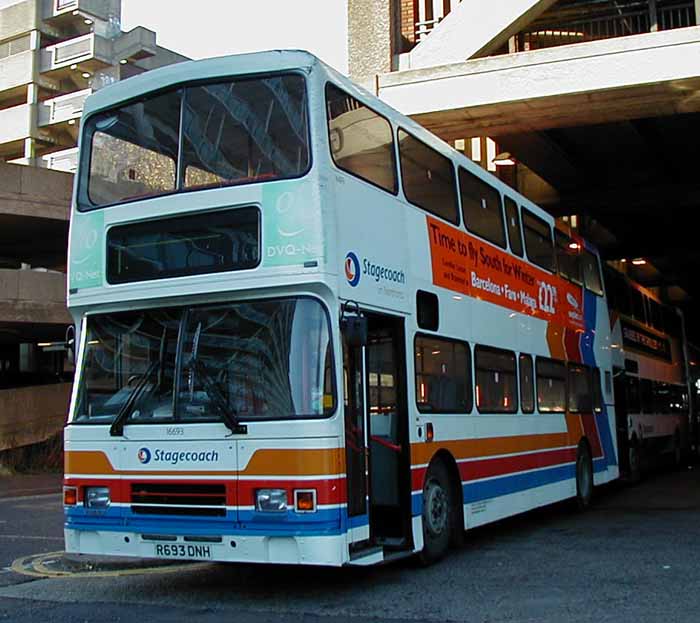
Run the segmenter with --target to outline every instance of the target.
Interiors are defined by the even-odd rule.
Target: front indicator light
[[[269,512],[286,512],[288,507],[287,496],[287,491],[284,489],[260,489],[256,491],[255,504],[256,511]]]
[[[84,503],[87,508],[98,509],[106,509],[111,503],[109,487],[87,487],[85,491],[85,498]]]
[[[316,489],[311,489],[307,490],[294,490],[295,506],[295,511],[302,513],[316,512]]]
[[[63,486],[63,500],[65,506],[74,506],[77,504],[77,500],[78,496],[77,487]]]

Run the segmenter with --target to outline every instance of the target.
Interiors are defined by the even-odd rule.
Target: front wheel
[[[422,512],[423,538],[424,544],[420,556],[422,564],[430,564],[442,558],[446,553],[450,543],[453,511],[454,506],[448,473],[445,465],[441,462],[434,462],[428,469],[424,483]]]
[[[576,464],[576,500],[578,508],[582,510],[589,508],[593,494],[593,471],[591,454],[587,444],[581,441],[578,448]]]

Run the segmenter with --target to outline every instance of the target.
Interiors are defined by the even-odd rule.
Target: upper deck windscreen
[[[185,86],[168,92],[155,94],[91,117],[86,123],[83,162],[88,171],[86,189],[79,193],[81,209],[88,209],[175,192],[299,177],[308,170],[310,163],[307,99],[303,77],[294,73],[260,78],[230,79],[222,82]]]

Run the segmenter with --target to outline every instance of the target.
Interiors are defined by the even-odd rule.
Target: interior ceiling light
[[[77,70],[78,66],[77,64],[72,64],[71,66],[70,64],[70,69],[73,70]]]
[[[128,63],[128,59],[122,59],[118,62],[120,62],[120,64],[124,65]]]
[[[647,263],[647,261],[645,259],[641,258],[637,258],[632,260],[632,264],[636,266],[640,266],[648,264]]]
[[[87,79],[91,77],[91,74],[88,72],[83,72],[82,75],[83,78]]]
[[[93,24],[93,20],[86,18],[85,20],[84,18],[84,23],[87,25],[91,25]]]
[[[571,250],[579,250],[580,246],[579,244],[575,242],[572,242],[568,245]]]
[[[515,160],[509,152],[503,152],[498,154],[494,157],[492,161],[494,165],[501,166],[512,166],[516,164]]]

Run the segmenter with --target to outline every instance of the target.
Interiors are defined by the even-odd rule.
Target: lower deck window
[[[516,371],[516,358],[513,352],[489,347],[477,346],[475,350],[476,400],[477,407],[480,413],[513,413],[518,410]]]
[[[538,357],[536,363],[537,391],[538,411],[545,413],[562,413],[566,411],[567,397],[567,370],[564,363],[557,361]]]
[[[428,336],[417,335],[415,342],[416,396],[418,409],[422,412],[445,413],[469,413],[472,408],[471,383],[471,360],[469,347],[467,343]]]

